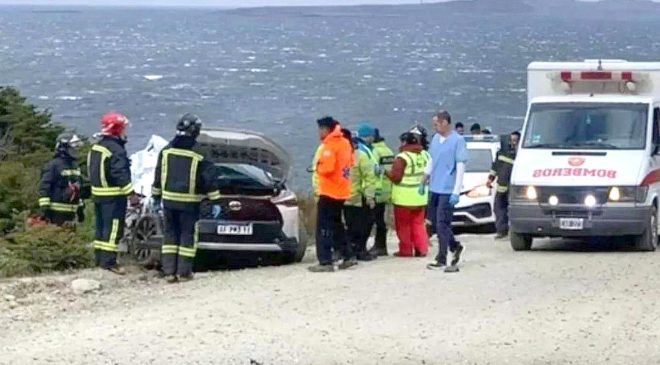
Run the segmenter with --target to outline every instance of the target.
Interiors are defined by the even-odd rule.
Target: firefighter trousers
[[[125,218],[127,207],[127,197],[121,196],[102,202],[96,202],[95,207],[96,229],[94,245],[96,264],[105,269],[109,269],[117,266],[117,257],[118,245],[124,234],[125,222]]]
[[[68,223],[76,222],[77,217],[75,213],[66,212],[62,212],[47,210],[45,217],[53,224],[59,226],[63,226]]]
[[[163,212],[164,214],[164,241],[161,253],[162,270],[165,275],[172,275],[187,276],[192,275],[198,237],[198,223],[200,214],[198,209],[194,211],[184,210],[178,210],[165,208]]]

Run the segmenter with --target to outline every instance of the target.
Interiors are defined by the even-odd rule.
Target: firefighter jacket
[[[497,177],[497,193],[504,193],[508,192],[512,170],[515,159],[515,151],[501,151],[497,153],[496,158],[492,165],[489,175],[489,181],[492,183]]]
[[[39,205],[41,209],[54,211],[60,213],[70,213],[74,215],[82,204],[81,197],[81,188],[83,184],[81,172],[76,160],[64,151],[58,151],[53,159],[47,163],[43,167],[39,184]]]
[[[133,192],[133,188],[131,182],[130,162],[125,149],[125,141],[117,137],[111,136],[104,136],[99,142],[93,145],[88,155],[88,169],[93,198],[95,202],[101,203],[111,201],[119,197],[125,198]]]
[[[162,198],[163,208],[188,211],[196,211],[203,200],[207,198],[213,202],[218,202],[221,198],[219,190],[215,165],[201,152],[193,137],[177,136],[160,152],[156,168],[154,182],[152,189],[152,196]]]

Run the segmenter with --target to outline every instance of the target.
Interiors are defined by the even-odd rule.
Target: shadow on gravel
[[[286,265],[281,255],[264,253],[260,254],[254,253],[235,252],[230,254],[213,252],[207,252],[196,257],[194,270],[197,272],[203,272],[221,270],[239,270],[243,269]]]
[[[638,252],[632,243],[632,239],[628,238],[595,237],[584,239],[535,239],[533,246],[532,251],[541,253],[562,252],[589,253],[614,253],[629,252],[633,253]]]

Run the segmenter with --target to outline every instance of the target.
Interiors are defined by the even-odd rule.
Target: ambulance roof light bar
[[[630,71],[606,71],[598,70],[596,71],[562,71],[560,74],[561,80],[565,82],[595,82],[634,82],[633,77],[633,73]]]

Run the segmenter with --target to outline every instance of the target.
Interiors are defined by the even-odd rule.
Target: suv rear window
[[[466,165],[466,172],[489,172],[493,161],[493,157],[491,149],[479,148],[481,149],[469,149],[469,158]]]

